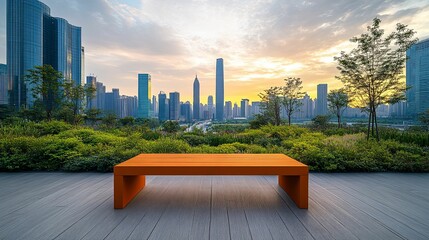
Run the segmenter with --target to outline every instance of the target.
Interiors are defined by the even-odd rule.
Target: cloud
[[[52,15],[65,18],[72,24],[82,27],[82,35],[86,53],[86,74],[93,73],[109,88],[120,88],[122,94],[137,95],[137,73],[146,72],[152,75],[152,93],[156,94],[161,90],[166,92],[180,91],[182,100],[190,100],[192,95],[192,83],[196,73],[200,80],[203,101],[215,93],[215,62],[218,57],[224,58],[225,70],[225,100],[239,101],[243,97],[258,100],[258,93],[271,86],[280,85],[287,76],[296,76],[302,78],[305,90],[314,97],[317,83],[328,83],[331,89],[340,87],[341,83],[334,78],[337,72],[333,57],[343,50],[348,50],[355,46],[347,41],[351,38],[364,32],[374,17],[379,16],[382,20],[382,26],[388,32],[392,30],[397,22],[404,23],[417,30],[420,38],[429,35],[427,24],[427,17],[429,13],[429,3],[424,0],[369,0],[343,1],[321,0],[314,1],[276,0],[259,0],[255,1],[239,0],[192,0],[186,1],[165,0],[41,0],[51,8]],[[5,43],[5,20],[0,25],[0,43]],[[5,58],[5,47],[0,49],[0,60]],[[0,0],[0,9],[4,10],[5,0]]]

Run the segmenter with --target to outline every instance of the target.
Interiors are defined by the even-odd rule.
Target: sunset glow
[[[156,94],[160,91],[169,92],[176,91],[181,92],[181,101],[192,100],[192,84],[196,74],[200,80],[201,88],[201,100],[205,104],[208,95],[215,95],[215,68],[216,58],[223,58],[225,71],[225,100],[236,102],[243,98],[248,98],[252,101],[259,101],[258,94],[271,86],[280,85],[287,76],[300,77],[303,81],[304,90],[315,98],[316,85],[320,83],[329,83],[329,89],[339,88],[342,84],[334,78],[337,72],[333,57],[343,50],[350,50],[354,45],[347,41],[352,37],[363,33],[374,17],[381,17],[383,27],[389,33],[398,21],[405,24],[417,31],[417,37],[422,39],[429,36],[429,28],[425,27],[429,13],[429,1],[409,0],[378,1],[366,0],[333,2],[329,0],[315,1],[270,0],[250,1],[215,1],[197,0],[191,1],[155,0],[41,0],[51,7],[52,12],[67,19],[71,23],[82,27],[82,44],[85,48],[85,75],[93,74],[110,89],[119,87],[122,95],[137,95],[137,73],[150,73],[152,77],[152,94]],[[6,0],[0,0],[0,16],[5,19],[0,22],[0,63],[6,63]]]

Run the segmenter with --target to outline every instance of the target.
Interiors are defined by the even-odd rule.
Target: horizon
[[[258,94],[269,87],[283,84],[283,79],[287,77],[300,77],[303,82],[304,91],[312,98],[316,98],[316,85],[323,83],[328,84],[330,90],[340,87],[342,83],[334,77],[338,74],[333,57],[343,51],[349,51],[354,45],[349,42],[350,38],[364,33],[374,17],[379,17],[382,21],[381,27],[389,34],[397,22],[406,24],[417,31],[417,36],[422,40],[429,36],[429,28],[425,27],[426,21],[425,16],[429,16],[429,3],[421,0],[395,1],[388,2],[364,0],[333,3],[326,0],[315,3],[308,1],[299,2],[289,1],[262,1],[251,3],[244,1],[231,2],[227,1],[190,1],[178,3],[170,0],[161,2],[150,0],[95,0],[91,1],[79,0],[60,1],[56,0],[40,0],[50,7],[52,16],[64,18],[71,24],[82,27],[82,44],[85,48],[85,78],[92,74],[110,90],[119,87],[121,95],[137,96],[137,77],[139,73],[149,73],[152,78],[152,95],[157,95],[161,90],[167,93],[176,91],[180,93],[182,102],[192,101],[192,85],[197,73],[201,88],[201,102],[206,104],[208,95],[215,96],[215,67],[217,58],[223,58],[225,71],[225,101],[239,103],[244,97],[252,101],[260,101]],[[0,0],[0,12],[3,17],[0,22],[0,63],[6,63],[6,0]]]

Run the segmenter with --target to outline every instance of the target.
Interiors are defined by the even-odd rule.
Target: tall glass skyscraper
[[[407,100],[407,114],[411,116],[415,116],[429,109],[429,38],[415,44],[409,49],[407,51],[407,55],[408,59],[406,65],[406,84],[409,89],[406,94]]]
[[[0,64],[0,105],[7,105],[8,103],[8,88],[7,71],[7,65],[3,64]]]
[[[151,99],[152,94],[151,93],[151,76],[148,74],[138,74],[138,115],[136,115],[140,118],[147,118],[151,117],[150,113]]]
[[[317,94],[316,115],[324,115],[328,114],[328,106],[327,101],[328,89],[328,85],[326,84],[318,84],[317,87]]]
[[[159,105],[158,112],[158,118],[160,122],[161,122],[165,121],[169,119],[169,102],[165,93],[161,91],[158,95],[158,107]]]
[[[179,120],[180,116],[180,93],[178,92],[173,92],[169,93],[170,100],[169,101],[169,119],[172,120]]]
[[[219,121],[224,121],[224,71],[223,60],[224,59],[220,58],[216,60],[216,120]]]
[[[81,84],[82,78],[82,57],[81,34],[81,28],[69,24],[66,20],[59,18],[55,18],[51,16],[49,7],[37,0],[7,0],[7,54],[8,76],[10,87],[9,103],[17,110],[22,106],[31,106],[34,101],[32,94],[32,86],[24,80],[28,70],[41,65],[48,64],[52,65],[55,69],[63,73],[64,77],[69,80],[73,80],[77,84]]]
[[[200,105],[200,86],[199,81],[197,77],[196,75],[196,77],[193,84],[193,119],[198,120],[200,119],[200,113],[199,109]]]

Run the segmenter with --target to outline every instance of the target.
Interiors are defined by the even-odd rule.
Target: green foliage
[[[180,130],[180,126],[179,122],[175,121],[165,121],[162,125],[162,130],[169,133],[175,133],[179,131]]]
[[[429,148],[422,145],[416,132],[387,131],[391,137],[382,138],[379,143],[373,140],[367,141],[360,128],[341,129],[331,128],[329,135],[297,126],[281,126],[267,125],[257,129],[247,129],[241,132],[229,133],[224,132],[216,133],[198,133],[162,134],[143,125],[126,126],[101,130],[95,130],[91,128],[77,127],[63,122],[55,121],[37,123],[22,121],[18,121],[13,124],[0,124],[0,171],[16,171],[35,170],[56,171],[60,170],[69,171],[90,171],[109,172],[113,170],[113,166],[142,153],[232,153],[236,154],[249,153],[283,153],[309,165],[311,170],[315,171],[336,172],[359,171],[392,171],[429,172]],[[361,133],[352,134],[354,130]]]
[[[330,116],[326,115],[316,115],[312,120],[313,127],[317,129],[326,129],[328,126],[330,118]]]

